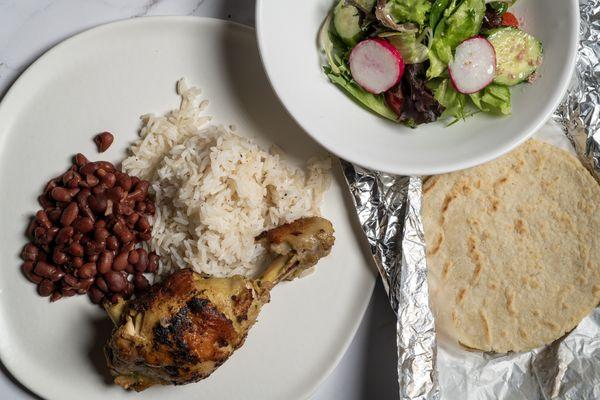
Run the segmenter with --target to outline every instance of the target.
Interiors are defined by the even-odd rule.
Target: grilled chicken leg
[[[269,292],[280,281],[293,279],[327,255],[334,243],[333,228],[328,220],[316,216],[298,220],[263,233],[258,238],[276,257],[259,279],[251,279],[238,275],[227,278],[219,278],[200,275],[189,269],[179,270],[162,282],[153,286],[147,293],[132,301],[119,303],[106,309],[117,326],[105,347],[108,365],[115,378],[115,382],[125,388],[140,391],[156,384],[186,384],[206,378],[243,344],[249,330],[255,322],[262,306],[270,300]]]

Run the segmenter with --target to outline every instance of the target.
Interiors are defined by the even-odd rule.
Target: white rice
[[[199,100],[200,89],[189,87],[183,79],[178,82],[177,91],[181,98],[180,108],[161,117],[143,115],[139,140],[130,147],[130,157],[123,162],[123,171],[150,181],[157,208],[150,247],[161,256],[161,274],[167,274],[178,268],[191,266],[194,270],[217,276],[226,276],[234,274],[255,275],[259,270],[264,250],[253,239],[263,231],[304,216],[318,215],[321,199],[330,182],[330,158],[309,160],[305,171],[291,166],[282,159],[279,151],[266,152],[250,141],[221,126],[210,125],[211,118],[202,114],[209,102]]]

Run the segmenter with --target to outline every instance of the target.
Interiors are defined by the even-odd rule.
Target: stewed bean
[[[104,275],[107,284],[111,292],[117,293],[123,291],[125,288],[127,280],[126,280],[125,276],[122,272],[114,271],[110,271]]]
[[[96,143],[98,150],[98,152],[102,153],[104,152],[110,147],[114,140],[114,136],[109,132],[103,132],[99,134],[94,138],[94,142]]]
[[[78,271],[78,276],[83,279],[93,278],[96,275],[97,271],[96,264],[94,263],[85,263]]]
[[[104,250],[100,255],[98,260],[97,265],[98,272],[104,274],[110,271],[111,267],[113,267],[113,253],[110,251]]]
[[[61,216],[60,221],[61,225],[65,226],[69,226],[74,222],[77,217],[79,210],[78,206],[76,202],[71,202],[64,210]]]
[[[38,294],[43,297],[47,297],[51,295],[54,291],[55,285],[52,281],[45,279],[39,283],[38,288]]]
[[[38,247],[31,243],[28,243],[23,249],[21,256],[25,261],[38,261],[39,256],[40,252]]]
[[[113,164],[105,161],[91,162],[80,153],[74,157],[73,165],[62,175],[49,181],[38,200],[44,209],[39,210],[29,225],[27,233],[31,240],[23,249],[21,255],[24,261],[21,269],[26,278],[36,284],[40,295],[49,296],[52,301],[78,294],[88,293],[92,302],[115,301],[120,298],[128,298],[133,294],[148,289],[149,283],[141,272],[155,273],[158,268],[158,256],[143,249],[136,249],[140,241],[151,239],[151,226],[149,217],[155,212],[154,203],[148,198],[149,182],[116,170]]]

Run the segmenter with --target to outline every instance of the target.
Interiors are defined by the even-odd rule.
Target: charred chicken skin
[[[259,278],[252,279],[237,275],[226,278],[219,278],[198,274],[189,269],[179,270],[138,298],[128,302],[123,301],[106,309],[116,325],[112,335],[105,347],[107,361],[115,382],[125,388],[140,391],[156,384],[187,384],[206,378],[230,357],[233,352],[243,344],[249,330],[255,322],[262,306],[270,300],[269,291],[282,280],[291,280],[329,254],[334,242],[333,227],[328,220],[317,217],[300,219],[263,233],[257,239],[276,257]]]

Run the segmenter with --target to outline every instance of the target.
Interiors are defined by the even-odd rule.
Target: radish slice
[[[378,94],[386,91],[396,85],[401,78],[404,72],[404,63],[400,52],[386,40],[377,38],[365,40],[357,44],[352,50],[349,59],[350,70],[353,78],[357,83],[367,91],[374,94]]]
[[[476,36],[462,42],[456,49],[454,59],[448,66],[451,80],[453,85],[459,93],[470,94],[478,92],[490,84],[494,79],[496,67],[496,58],[495,51],[491,43],[486,39],[480,36]]]

